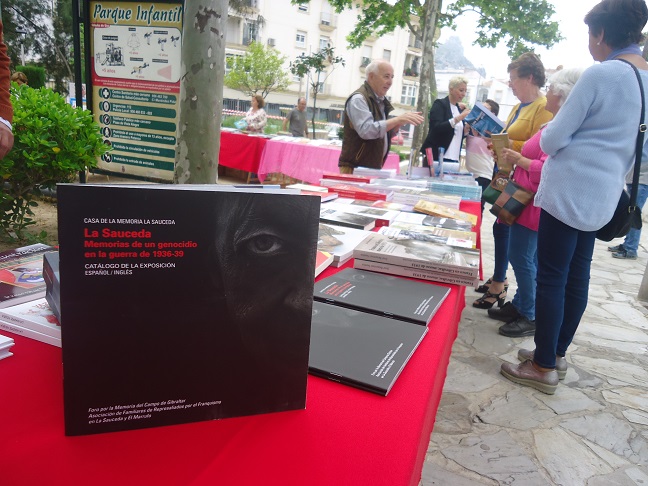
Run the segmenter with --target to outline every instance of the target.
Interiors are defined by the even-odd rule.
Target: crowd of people
[[[519,349],[520,364],[503,363],[500,372],[512,381],[552,395],[567,372],[566,352],[578,327],[587,304],[591,262],[597,231],[612,218],[621,194],[631,180],[641,109],[640,85],[648,88],[648,67],[639,45],[643,40],[642,31],[648,20],[646,0],[602,0],[583,19],[589,30],[589,50],[596,64],[585,70],[574,68],[560,69],[547,80],[541,58],[528,51],[508,65],[509,86],[519,101],[508,115],[503,132],[508,134],[509,146],[497,155],[487,139],[463,123],[470,111],[464,102],[468,81],[460,76],[450,80],[447,97],[435,100],[428,114],[429,130],[421,149],[425,166],[438,160],[457,162],[465,139],[466,165],[482,188],[487,188],[499,168],[514,168],[507,177],[535,196],[512,224],[497,219],[493,226],[494,250],[494,274],[475,290],[484,294],[472,305],[487,310],[488,316],[504,322],[498,333],[510,337],[534,336],[535,350]],[[352,173],[357,166],[381,168],[389,149],[391,135],[404,124],[419,125],[424,121],[421,113],[410,112],[390,117],[393,108],[385,96],[393,81],[393,68],[386,60],[374,61],[366,68],[367,81],[346,100],[343,145],[339,163],[341,173]],[[640,229],[632,229],[622,244],[608,247],[614,258],[637,259]],[[636,204],[641,207],[648,197],[648,150],[645,144]],[[515,274],[517,289],[512,301],[507,301],[509,261]],[[485,100],[485,107],[497,115],[500,106],[492,100]],[[639,71],[639,82],[631,65]]]

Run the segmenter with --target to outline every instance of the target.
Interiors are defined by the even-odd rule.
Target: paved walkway
[[[496,332],[501,323],[487,317],[486,311],[473,308],[470,304],[481,295],[468,288],[458,337],[454,345],[443,394],[423,471],[422,486],[512,485],[629,486],[648,485],[648,311],[636,298],[647,261],[648,230],[644,230],[638,260],[616,260],[607,250],[608,243],[597,242],[592,265],[589,304],[567,356],[569,367],[566,378],[552,396],[512,383],[499,374],[502,361],[517,362],[517,350],[521,347],[534,349],[533,338],[505,338]],[[492,215],[486,210],[482,234],[484,274],[488,278],[493,267]],[[513,273],[509,268],[509,301],[514,294],[515,285]]]

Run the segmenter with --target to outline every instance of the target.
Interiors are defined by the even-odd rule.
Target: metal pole
[[[74,53],[74,66],[75,88],[75,101],[76,107],[83,107],[83,96],[82,63],[81,48],[80,29],[79,0],[72,0],[73,45]],[[79,179],[82,184],[86,182],[86,171],[79,171]]]

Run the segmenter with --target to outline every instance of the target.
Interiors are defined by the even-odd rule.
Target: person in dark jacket
[[[345,111],[343,143],[339,163],[340,173],[352,174],[355,167],[360,166],[381,169],[389,151],[392,132],[398,130],[402,125],[407,124],[419,125],[424,120],[420,113],[408,112],[395,117],[388,118],[393,108],[385,96],[392,84],[394,76],[393,68],[390,63],[384,60],[374,60],[366,68],[366,82],[347,99],[345,106]]]
[[[439,160],[439,148],[443,148],[445,152],[444,161],[458,162],[463,138],[463,120],[471,112],[461,101],[466,95],[468,80],[462,76],[456,76],[449,81],[449,93],[447,97],[435,100],[429,114],[429,131],[420,151],[425,155],[427,148],[431,148],[434,160]],[[430,161],[424,156],[424,166],[429,166]]]

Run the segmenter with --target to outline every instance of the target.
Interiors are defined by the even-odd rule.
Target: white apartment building
[[[329,44],[335,48],[335,54],[345,59],[345,66],[337,65],[321,86],[317,101],[318,108],[343,109],[345,100],[365,79],[365,66],[373,59],[380,58],[387,59],[394,67],[396,77],[388,95],[398,112],[402,112],[415,105],[418,93],[418,68],[422,51],[420,44],[405,30],[401,29],[379,38],[375,37],[368,38],[360,48],[350,49],[346,38],[355,25],[357,13],[350,10],[337,15],[326,0],[313,0],[307,5],[292,5],[289,0],[248,0],[249,8],[242,14],[230,11],[226,36],[226,55],[243,55],[247,45],[254,40],[273,47],[286,57],[285,66],[288,72],[290,62],[302,54],[308,55]],[[312,103],[306,80],[294,79],[286,92],[272,92],[266,101],[292,107],[300,96],[309,96],[309,107]],[[244,94],[224,87],[224,98],[244,99]]]
[[[226,56],[244,55],[248,44],[254,41],[261,42],[276,49],[285,57],[285,69],[289,73],[289,63],[301,55],[308,55],[328,45],[335,47],[335,54],[345,59],[345,66],[338,65],[329,72],[318,93],[317,108],[330,110],[328,122],[337,121],[330,114],[343,111],[345,98],[365,81],[365,66],[373,59],[384,58],[394,66],[395,80],[387,96],[396,109],[396,114],[412,109],[416,104],[418,93],[418,83],[422,52],[421,45],[408,30],[398,28],[394,32],[381,37],[369,37],[359,48],[349,49],[346,37],[354,28],[358,15],[357,10],[347,11],[337,14],[326,0],[312,0],[306,5],[292,5],[290,0],[247,0],[248,7],[243,14],[230,10],[226,35]],[[467,101],[471,106],[478,100],[491,98],[503,105],[500,117],[508,113],[511,94],[506,82],[484,79],[477,71],[445,70],[436,72],[438,97],[447,96],[448,82],[453,76],[462,75],[469,79]],[[311,93],[305,79],[293,78],[293,82],[285,92],[271,92],[266,101],[284,107],[294,107],[299,96],[307,96],[308,106],[312,107]],[[224,87],[224,99],[247,100],[243,93]]]

